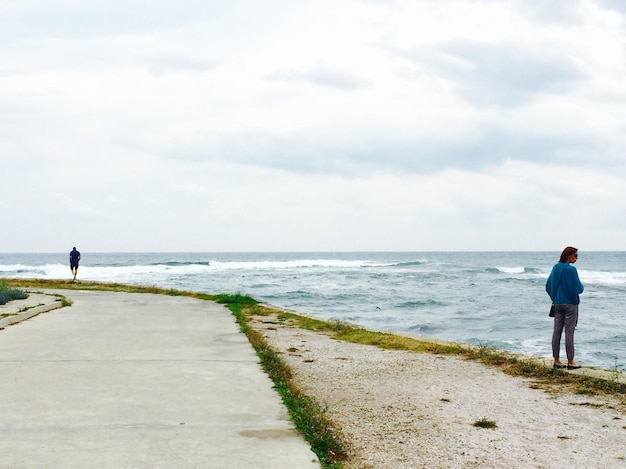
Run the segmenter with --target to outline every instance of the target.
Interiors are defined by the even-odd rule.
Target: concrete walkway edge
[[[63,302],[54,300],[49,303],[40,305],[21,311],[14,313],[8,313],[4,312],[0,314],[10,314],[12,315],[0,318],[0,329],[20,322],[31,318],[37,315],[63,307]]]

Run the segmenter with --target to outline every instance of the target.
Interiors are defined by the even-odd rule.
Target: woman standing
[[[555,306],[554,325],[552,340],[552,346],[555,368],[577,369],[581,366],[574,362],[574,332],[578,319],[579,294],[583,292],[584,288],[579,278],[577,270],[573,265],[578,259],[578,249],[568,246],[562,252],[558,263],[554,265],[546,283],[546,290]],[[560,360],[560,345],[563,329],[565,329],[565,345],[568,364],[563,364]]]

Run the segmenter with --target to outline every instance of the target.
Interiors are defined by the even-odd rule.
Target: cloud
[[[187,0],[183,9],[178,2],[170,0],[155,0],[148,6],[140,2],[123,0],[96,0],[88,1],[62,0],[25,0],[18,2],[6,0],[0,3],[0,10],[4,19],[0,37],[7,38],[13,41],[43,38],[55,38],[59,39],[104,37],[114,35],[136,35],[177,28],[207,17],[218,17],[240,4],[242,0],[234,0],[226,3],[215,0]]]
[[[318,66],[310,70],[302,72],[291,71],[287,72],[280,72],[267,76],[267,80],[306,82],[325,87],[335,88],[339,90],[352,90],[364,87],[372,86],[371,82],[349,71],[339,69],[332,67]]]
[[[600,7],[604,7],[619,13],[626,14],[626,4],[619,0],[596,0],[596,4]]]
[[[564,24],[575,25],[580,25],[585,22],[580,10],[580,2],[573,2],[569,0],[554,0],[547,2],[540,0],[516,0],[517,10],[531,21],[546,24],[559,26]]]
[[[454,41],[440,44],[425,51],[413,51],[410,56],[419,65],[424,65],[440,77],[456,84],[465,98],[476,106],[487,106],[510,107],[521,106],[536,98],[536,94],[565,93],[571,85],[587,77],[575,60],[560,53],[547,51],[545,47],[541,50],[526,49],[514,43],[500,43],[492,44],[467,41]]]
[[[191,58],[176,56],[171,57],[163,56],[159,56],[147,61],[147,68],[153,75],[160,76],[167,73],[184,72],[191,72],[204,73],[214,70],[218,65],[218,64],[209,60],[198,60]]]

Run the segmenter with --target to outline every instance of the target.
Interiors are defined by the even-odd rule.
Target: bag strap
[[[557,282],[557,286],[555,292],[555,297],[557,296],[559,287],[560,287],[561,282],[562,278],[562,276],[564,272],[567,267],[566,265],[562,270],[561,274],[559,277],[559,281]],[[554,301],[553,299],[553,303],[554,305]]]

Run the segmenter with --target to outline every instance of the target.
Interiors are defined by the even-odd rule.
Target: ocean
[[[153,286],[209,293],[242,293],[266,303],[321,319],[334,319],[355,324],[370,329],[482,345],[535,356],[551,357],[552,319],[547,316],[551,301],[545,291],[545,282],[553,264],[558,261],[560,252],[361,252],[281,253],[83,253],[77,279]],[[626,363],[626,320],[622,303],[626,297],[626,252],[581,252],[576,266],[586,291],[582,294],[575,340],[577,361],[582,364],[623,370]],[[61,254],[0,254],[0,277],[66,279],[71,277],[67,251]],[[563,344],[561,357],[566,358]]]

